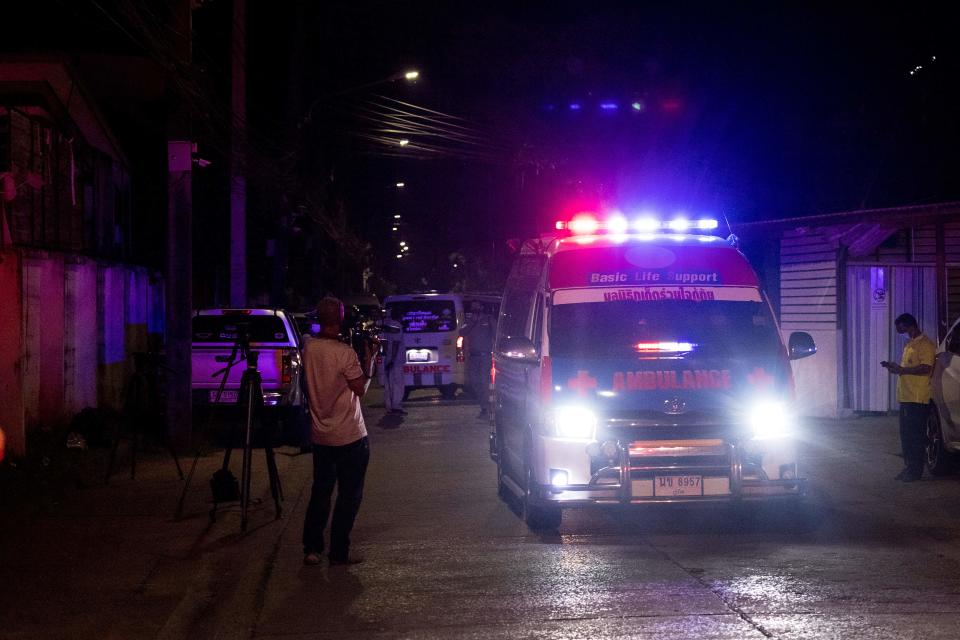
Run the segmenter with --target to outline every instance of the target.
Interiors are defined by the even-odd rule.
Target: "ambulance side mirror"
[[[499,347],[499,355],[507,359],[518,363],[527,364],[535,364],[539,363],[539,356],[535,346],[531,340],[522,336],[507,336],[501,340]]]
[[[794,360],[801,359],[815,354],[817,350],[816,344],[810,334],[805,332],[792,332],[789,338],[789,359]]]

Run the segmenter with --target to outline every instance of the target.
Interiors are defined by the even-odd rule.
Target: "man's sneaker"
[[[305,554],[303,564],[309,566],[315,566],[320,564],[322,560],[321,554],[314,552],[309,553]]]
[[[329,562],[331,566],[346,565],[353,565],[362,563],[364,560],[364,556],[354,555],[348,555],[347,557],[341,558],[329,557]]]

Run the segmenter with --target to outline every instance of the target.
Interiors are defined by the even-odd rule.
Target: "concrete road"
[[[535,535],[496,494],[495,466],[487,456],[487,425],[476,419],[477,407],[464,400],[445,402],[418,392],[408,404],[409,416],[387,419],[375,391],[365,408],[373,450],[366,495],[352,539],[367,561],[351,567],[303,567],[299,537],[311,479],[308,456],[280,456],[286,498],[282,518],[276,521],[269,498],[255,506],[247,535],[238,535],[238,513],[228,509],[212,524],[207,521],[206,481],[219,458],[205,457],[183,521],[173,522],[169,514],[179,490],[164,460],[153,461],[163,472],[114,484],[71,508],[74,520],[60,514],[39,523],[37,532],[1,540],[21,547],[0,549],[0,596],[8,612],[0,611],[0,638],[64,637],[253,638],[803,638],[960,638],[960,476],[905,484],[892,480],[901,467],[895,417],[875,417],[811,423],[804,435],[803,463],[812,482],[810,518],[775,512],[745,518],[726,509],[649,509],[628,512],[566,511],[559,534]],[[72,543],[73,530],[87,532],[77,574]],[[49,559],[38,540],[59,539],[65,547]],[[254,488],[266,497],[266,483],[258,475]],[[98,545],[92,530],[108,537],[110,545]],[[123,503],[144,492],[136,509]],[[38,574],[31,565],[51,560]]]
[[[629,513],[567,512],[558,535],[533,535],[495,494],[495,467],[487,456],[487,426],[475,418],[476,407],[414,399],[402,423],[371,417],[372,460],[367,493],[354,538],[368,561],[351,569],[301,567],[297,525],[288,529],[264,589],[253,635],[259,638],[331,637],[486,638],[637,638],[960,638],[960,482],[955,478],[902,485],[891,478],[901,469],[894,418],[861,419],[810,425],[803,458],[813,482],[811,520],[799,527],[789,513],[762,514],[746,523],[728,510],[647,510]]]

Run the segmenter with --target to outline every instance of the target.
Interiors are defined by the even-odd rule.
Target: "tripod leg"
[[[250,380],[241,380],[241,389],[245,383],[248,391],[247,414],[244,442],[241,490],[241,529],[244,533],[247,528],[247,520],[251,481],[251,455],[254,403],[254,382]],[[259,375],[256,371],[252,372],[248,369],[243,373],[243,378],[253,377]]]
[[[180,480],[184,480],[184,474],[181,467],[177,453],[173,446],[168,443],[167,446],[169,452],[173,459]]]
[[[276,519],[282,518],[282,489],[276,463],[274,451],[272,447],[265,447],[265,452],[268,474],[270,483],[271,493],[275,503],[275,515]]]
[[[135,480],[137,450],[140,443],[139,428],[136,423],[131,426],[130,438],[131,446],[131,480]]]

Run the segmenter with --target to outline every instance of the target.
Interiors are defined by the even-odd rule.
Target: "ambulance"
[[[459,294],[429,292],[388,296],[384,301],[385,315],[399,322],[403,328],[404,351],[404,362],[403,367],[405,391],[404,398],[413,390],[424,388],[437,388],[444,398],[452,399],[465,383],[466,371],[464,341],[461,331],[465,324],[465,313],[463,297]]]
[[[525,521],[533,530],[559,527],[563,508],[686,502],[690,503],[793,499],[803,495],[804,483],[795,453],[798,425],[790,360],[813,355],[817,349],[809,333],[794,332],[785,347],[769,303],[753,269],[731,239],[715,236],[716,220],[658,219],[585,214],[557,223],[555,233],[524,243],[508,278],[501,306],[494,356],[495,419],[490,437],[490,456],[497,464],[499,494],[518,499]]]

